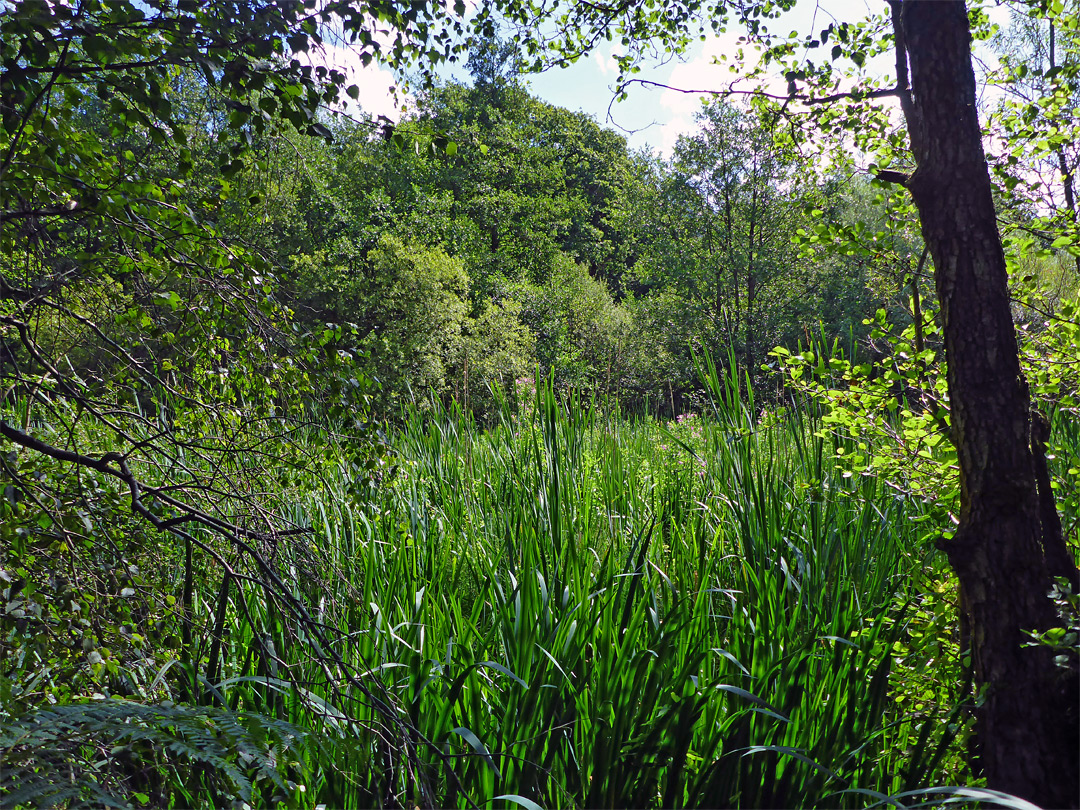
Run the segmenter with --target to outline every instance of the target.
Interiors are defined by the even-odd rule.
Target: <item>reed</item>
[[[436,407],[408,414],[392,439],[396,469],[362,506],[350,505],[346,469],[324,469],[321,488],[297,509],[296,519],[314,527],[314,546],[327,571],[315,588],[296,570],[295,588],[337,632],[337,652],[400,711],[416,757],[401,757],[382,742],[373,708],[309,664],[304,638],[291,637],[270,604],[251,598],[241,607],[253,620],[229,636],[217,687],[229,706],[269,713],[322,734],[321,755],[304,764],[307,784],[297,803],[357,806],[427,798],[442,806],[517,804],[524,807],[865,806],[933,784],[959,760],[954,739],[961,724],[951,705],[902,706],[896,701],[895,656],[920,597],[913,582],[926,563],[918,542],[919,506],[898,498],[875,477],[846,477],[833,466],[834,440],[820,438],[813,413],[796,407],[763,419],[737,381],[706,366],[712,412],[662,424],[540,388],[530,406],[481,431],[459,410]],[[283,677],[244,627],[263,629],[291,671]]]

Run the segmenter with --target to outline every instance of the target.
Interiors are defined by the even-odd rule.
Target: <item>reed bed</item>
[[[956,776],[960,710],[944,701],[902,702],[896,651],[913,652],[911,626],[923,598],[917,584],[928,568],[920,509],[871,476],[844,476],[833,463],[837,439],[820,438],[811,411],[793,407],[764,419],[735,379],[722,380],[711,370],[711,409],[664,424],[556,393],[543,386],[526,406],[483,431],[453,407],[410,412],[391,438],[394,453],[382,479],[357,506],[347,469],[327,465],[318,492],[296,507],[295,519],[314,528],[312,547],[291,570],[295,591],[336,634],[335,650],[395,712],[412,743],[406,756],[382,739],[380,708],[315,668],[298,638],[257,595],[227,609],[251,618],[226,638],[218,689],[229,707],[266,713],[318,731],[323,742],[299,768],[293,803],[339,807],[432,801],[441,806],[602,807],[858,807],[926,801],[918,790]]]

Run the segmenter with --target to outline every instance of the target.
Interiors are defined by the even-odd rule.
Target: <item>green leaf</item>
[[[167,306],[174,311],[178,310],[183,302],[177,291],[171,291],[169,292],[163,292],[155,293],[153,297],[156,302],[160,305]]]
[[[493,797],[492,801],[504,800],[509,801],[522,807],[526,810],[544,810],[541,806],[532,800],[517,794],[504,794]]]
[[[481,757],[488,766],[494,773],[497,779],[502,777],[488,749],[470,729],[463,727],[453,728],[451,733],[459,734]]]

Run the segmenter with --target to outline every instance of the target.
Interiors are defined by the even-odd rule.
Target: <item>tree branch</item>
[[[794,100],[810,105],[826,104],[846,100],[864,100],[900,96],[903,91],[900,87],[865,91],[856,90],[822,96],[810,96],[805,94],[783,95],[772,94],[759,90],[744,90],[734,89],[734,80],[726,90],[704,89],[689,89],[676,87],[659,82],[643,79],[631,79],[617,86],[619,91],[632,84],[675,91],[683,94],[721,96],[741,95],[787,102]]]
[[[910,174],[893,170],[881,170],[875,174],[875,179],[884,182],[898,184],[905,187],[910,179]]]

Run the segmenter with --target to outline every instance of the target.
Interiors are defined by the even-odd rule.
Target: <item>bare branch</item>
[[[735,82],[730,83],[727,89],[689,89],[676,87],[659,82],[643,79],[630,79],[618,86],[620,91],[632,84],[669,90],[690,95],[704,95],[724,97],[736,95],[765,98],[786,103],[794,100],[809,105],[821,105],[847,100],[855,101],[899,96],[903,93],[899,87],[866,91],[856,90],[822,96],[813,96],[804,94],[784,95],[771,94],[761,90],[741,90],[734,87]]]

